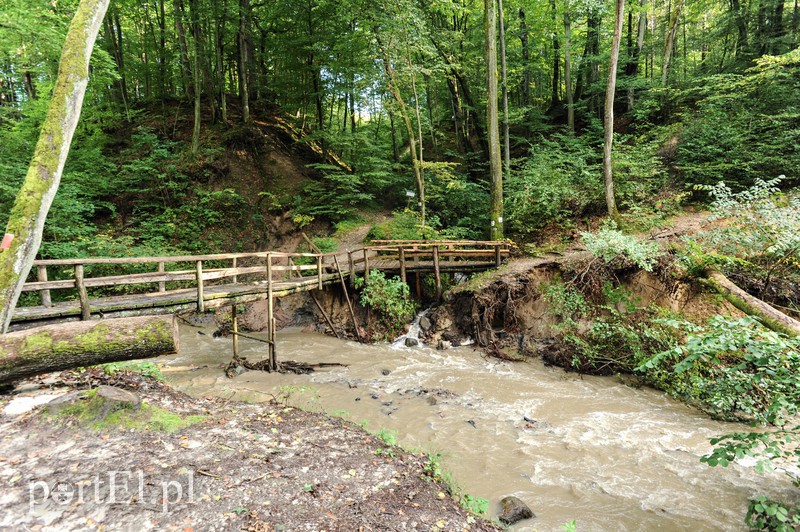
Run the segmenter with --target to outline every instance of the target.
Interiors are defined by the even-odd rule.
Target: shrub
[[[394,335],[402,330],[404,326],[413,316],[417,306],[411,298],[408,286],[399,279],[395,278],[387,278],[384,273],[378,270],[373,270],[370,274],[368,282],[364,282],[364,278],[358,278],[356,286],[361,289],[360,303],[377,311],[383,324],[387,329],[389,335]]]
[[[596,233],[582,233],[583,240],[588,250],[608,263],[619,257],[629,260],[645,271],[651,271],[660,254],[657,242],[642,242],[617,230],[615,222],[608,222]]]

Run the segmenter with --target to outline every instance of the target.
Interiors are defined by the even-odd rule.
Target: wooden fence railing
[[[266,281],[265,292],[271,290],[273,282],[301,279],[302,285],[312,288],[322,288],[324,282],[332,281],[331,273],[340,278],[349,277],[352,283],[357,272],[362,272],[368,280],[370,269],[399,271],[401,278],[405,283],[408,270],[433,270],[440,288],[440,273],[444,267],[455,271],[460,268],[497,266],[510,254],[510,244],[503,242],[465,241],[415,241],[381,240],[370,246],[344,253],[294,253],[272,252],[212,254],[204,255],[122,258],[94,258],[34,261],[37,280],[25,283],[23,292],[39,292],[43,307],[52,307],[51,290],[77,290],[83,319],[89,319],[91,312],[88,289],[139,286],[128,293],[150,294],[167,292],[167,283],[184,283],[184,288],[196,288],[198,310],[204,311],[204,290],[211,284],[237,284],[244,275],[248,281]],[[137,273],[88,275],[87,271],[101,267],[105,272],[116,267],[122,268],[134,266],[147,271]],[[55,269],[59,270],[57,277],[67,278],[49,280],[49,276]],[[316,277],[317,283],[310,282],[309,277]]]

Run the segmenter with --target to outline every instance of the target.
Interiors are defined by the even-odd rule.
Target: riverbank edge
[[[431,530],[498,530],[502,528],[463,508],[431,457],[396,447],[350,422],[272,402],[253,404],[208,397],[193,398],[138,372],[119,371],[110,376],[97,367],[82,371],[47,375],[18,384],[13,391],[0,395],[2,438],[0,442],[0,480],[7,486],[0,500],[0,527],[57,527],[61,529],[123,529],[134,526],[188,530],[196,526],[207,529],[276,530],[304,525],[319,530],[376,530],[405,528]],[[40,407],[15,416],[5,412],[16,398],[46,395],[62,396],[108,385],[137,394],[143,405],[192,422],[173,431],[160,426],[133,428],[129,422],[106,426],[87,421],[75,412],[48,417]],[[123,499],[109,502],[109,496],[120,498],[121,483],[109,493],[109,474],[126,481]],[[158,486],[173,486],[173,492],[158,494]],[[176,497],[179,484],[184,496]]]

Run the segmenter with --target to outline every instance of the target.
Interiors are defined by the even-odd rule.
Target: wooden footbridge
[[[412,274],[418,290],[421,274],[434,274],[438,298],[441,294],[441,273],[469,273],[498,267],[510,254],[510,244],[505,242],[469,241],[412,241],[384,240],[360,249],[343,253],[285,253],[281,252],[233,253],[205,255],[122,258],[95,258],[34,261],[35,280],[24,284],[23,293],[38,293],[39,306],[17,306],[12,317],[11,328],[20,329],[53,322],[167,313],[194,310],[200,311],[232,304],[235,319],[236,304],[268,300],[270,360],[274,361],[275,324],[272,311],[274,299],[298,292],[322,289],[325,285],[353,283],[358,273],[368,279],[371,271],[377,270],[398,275],[406,283]],[[66,292],[61,301],[53,302],[52,291]],[[234,350],[238,331],[234,329]]]

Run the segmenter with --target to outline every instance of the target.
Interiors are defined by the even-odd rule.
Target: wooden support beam
[[[196,263],[196,271],[197,293],[197,311],[201,313],[205,312],[204,299],[204,288],[203,271],[203,267],[202,260],[198,260]]]
[[[233,347],[233,356],[238,358],[239,352],[239,342],[238,323],[237,308],[237,304],[234,302],[231,307],[232,325]]]
[[[495,247],[495,265],[498,269],[501,265],[501,261],[502,257],[500,244],[496,244]]]
[[[40,294],[42,306],[47,307],[52,307],[51,295],[49,290],[42,290],[38,293]],[[48,282],[47,267],[40,264],[37,268],[37,280],[40,282]]]
[[[353,323],[354,329],[356,336],[360,342],[363,341],[363,334],[358,324],[354,310],[343,275],[338,262],[338,258],[334,255],[334,261],[340,280],[341,284],[346,300]]]
[[[86,287],[84,283],[84,267],[81,263],[74,266],[75,282],[78,292],[80,301],[81,313],[81,319],[85,321],[91,319],[91,312]]]
[[[355,286],[355,268],[352,251],[347,251],[348,254],[349,280],[351,288]]]
[[[322,256],[320,255],[318,256],[317,257],[317,269],[318,285],[318,289],[321,290],[323,289],[323,281],[322,276],[323,272],[322,267]]]
[[[232,261],[232,267],[235,271],[238,265],[238,258],[233,256]],[[237,285],[238,281],[238,276],[234,273],[232,276],[232,283]]]
[[[439,263],[439,249],[437,245],[433,249],[433,255],[434,271],[436,287],[436,297],[437,301],[441,299],[442,291],[441,279]]]
[[[401,276],[401,280],[404,284],[407,283],[406,272],[405,256],[405,252],[404,248],[400,245],[399,252],[400,272]]]
[[[364,279],[365,283],[368,283],[369,279],[369,265],[368,250],[364,248],[363,252],[364,262]]]
[[[275,349],[276,337],[274,313],[273,291],[272,258],[272,254],[268,253],[266,259],[267,281],[268,288],[267,292],[268,332],[268,339],[270,342],[268,349],[269,366],[271,371],[277,370],[277,366]]]
[[[165,272],[165,264],[163,261],[159,261],[161,262],[158,262],[158,268],[157,273],[162,274],[166,273]],[[162,293],[166,292],[166,284],[163,280],[158,283],[158,289],[159,293]]]
[[[319,302],[313,293],[309,293],[312,299],[316,306],[323,316],[327,324],[338,339],[342,339],[338,332],[335,328],[332,321]]]

